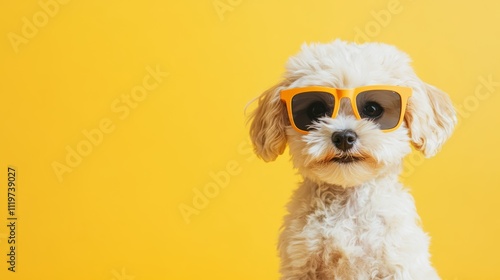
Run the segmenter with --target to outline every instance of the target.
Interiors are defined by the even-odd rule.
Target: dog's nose
[[[343,131],[338,131],[333,133],[331,138],[334,145],[339,149],[343,151],[346,151],[352,148],[357,139],[357,135],[354,131],[350,130],[341,130]]]

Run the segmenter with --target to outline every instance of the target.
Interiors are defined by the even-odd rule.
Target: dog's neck
[[[402,163],[390,165],[378,171],[378,176],[361,184],[352,186],[348,186],[340,184],[335,184],[323,182],[304,177],[304,181],[323,189],[328,189],[337,191],[342,192],[345,190],[354,189],[362,189],[366,187],[374,186],[395,185],[398,181],[398,177],[402,167]]]
[[[387,176],[375,178],[360,185],[347,187],[339,185],[324,183],[320,183],[314,182],[306,178],[303,185],[307,187],[313,196],[320,199],[324,203],[328,205],[331,204],[337,204],[342,205],[351,201],[362,204],[365,203],[369,203],[369,198],[375,193],[385,192],[389,191],[390,192],[396,189],[403,187],[399,184],[397,175],[393,175],[391,176]]]

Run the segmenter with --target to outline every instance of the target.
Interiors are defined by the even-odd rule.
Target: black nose
[[[343,151],[346,151],[352,148],[357,139],[357,135],[354,131],[350,130],[344,130],[342,131],[338,131],[333,133],[331,138],[334,145],[339,149]]]

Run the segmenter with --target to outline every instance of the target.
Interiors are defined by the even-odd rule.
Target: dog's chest
[[[370,271],[378,275],[372,279],[383,279],[385,275],[391,274],[392,268],[385,265],[386,253],[393,250],[397,243],[405,234],[407,227],[413,228],[415,224],[412,220],[413,215],[408,215],[408,208],[414,207],[412,201],[408,199],[408,193],[404,191],[387,192],[387,193],[364,190],[338,193],[328,189],[318,191],[311,197],[313,205],[306,218],[306,224],[303,228],[303,235],[308,237],[307,243],[316,245],[309,248],[314,251],[313,255],[318,256],[319,264],[324,272],[330,274],[330,270],[349,270],[357,268],[365,271]]]
[[[341,251],[342,254],[352,257],[376,257],[382,253],[384,248],[381,240],[387,234],[388,228],[388,224],[387,217],[383,216],[384,209],[376,209],[368,199],[365,201],[351,201],[343,198],[339,200],[327,201],[322,200],[323,205],[314,209],[311,214],[307,217],[307,224],[304,230],[307,231],[316,232],[316,236],[323,240],[324,245],[323,250],[327,252],[334,251]]]
[[[428,237],[419,226],[413,198],[403,186],[394,179],[365,184],[359,187],[345,188],[330,186],[318,186],[308,180],[297,190],[288,206],[289,214],[285,219],[284,228],[280,236],[279,246],[284,279],[292,279],[351,280],[412,279],[412,275],[428,274],[432,276],[417,279],[437,279],[428,262]],[[286,278],[291,275],[307,275],[314,278]],[[425,268],[429,271],[419,271]]]

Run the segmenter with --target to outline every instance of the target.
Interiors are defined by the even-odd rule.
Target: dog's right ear
[[[257,99],[258,101],[258,106],[252,113],[249,119],[251,123],[250,131],[250,135],[254,148],[255,153],[266,162],[273,161],[280,155],[283,153],[286,147],[286,135],[285,130],[287,122],[286,105],[280,101],[280,92],[288,83],[284,81],[263,92]]]

